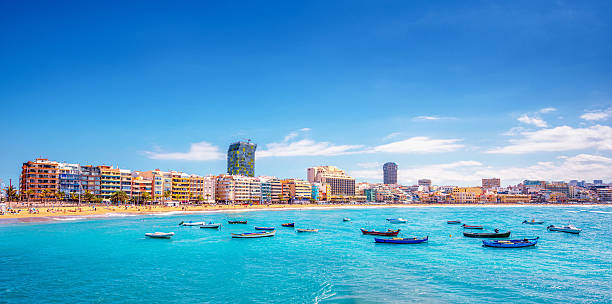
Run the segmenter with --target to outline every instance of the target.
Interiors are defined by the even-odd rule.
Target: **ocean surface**
[[[0,303],[402,303],[411,302],[436,303],[612,303],[612,206],[573,207],[444,207],[224,212],[176,215],[119,216],[105,219],[77,219],[40,223],[0,225]],[[541,237],[537,247],[516,249],[484,248],[481,240],[463,237],[460,225],[447,225],[446,221],[456,219],[472,225],[485,225],[485,231],[496,228],[512,230],[512,237]],[[375,244],[372,236],[362,236],[359,227],[383,229],[400,228],[403,236],[429,236],[429,243],[411,245]],[[229,234],[253,231],[253,226],[276,226],[278,235],[269,238],[251,239],[232,239]],[[179,221],[219,221],[224,225],[218,230],[178,226]],[[583,229],[580,235],[546,231],[546,225],[569,223]],[[320,228],[320,233],[298,233],[279,224],[292,221],[301,228]],[[144,232],[176,232],[172,240],[146,239]],[[408,219],[407,224],[390,224],[384,219],[397,217]],[[227,225],[227,219],[248,219],[248,225]],[[546,221],[544,225],[525,225],[520,222],[533,218]],[[350,217],[352,222],[343,222],[342,217]]]

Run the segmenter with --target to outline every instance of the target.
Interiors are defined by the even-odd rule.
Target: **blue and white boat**
[[[389,223],[397,224],[406,223],[407,221],[406,219],[400,218],[388,218],[387,221],[391,222]]]
[[[174,237],[174,232],[164,233],[166,232],[157,232],[153,233],[145,233],[145,236],[151,238],[170,239],[173,235]]]
[[[562,232],[574,234],[579,234],[581,231],[582,230],[572,225],[560,226],[551,225],[547,227],[547,230],[552,231]]]
[[[269,232],[258,232],[244,233],[236,234],[232,233],[232,238],[256,238],[267,237],[271,237],[275,235],[275,231],[271,231]]]
[[[487,247],[506,248],[517,248],[535,246],[539,238],[538,237],[531,239],[525,239],[503,240],[483,240],[483,246]]]
[[[375,238],[375,242],[377,243],[381,243],[402,244],[416,244],[426,242],[428,241],[428,236],[427,236],[423,238],[410,237],[412,238]]]

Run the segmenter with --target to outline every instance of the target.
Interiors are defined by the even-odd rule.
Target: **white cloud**
[[[419,178],[430,178],[435,185],[448,185],[467,186],[480,185],[482,178],[499,177],[504,185],[510,184],[515,185],[526,179],[547,180],[547,181],[560,180],[567,181],[573,179],[583,180],[601,179],[612,180],[612,172],[610,168],[612,164],[612,158],[602,156],[586,154],[580,154],[575,156],[557,159],[554,161],[540,162],[524,167],[489,167],[477,161],[471,160],[421,166],[409,168],[404,168],[400,165],[398,172],[398,179],[401,184],[410,185],[415,184]],[[351,170],[350,174],[357,178],[380,182],[382,178],[382,168],[365,170]]]
[[[580,118],[581,118],[588,121],[595,121],[606,120],[611,117],[612,117],[612,108],[608,108],[607,110],[603,110],[587,112],[580,116]]]
[[[545,108],[541,108],[539,112],[544,114],[547,113],[553,112],[557,110],[556,108],[552,107],[547,107]]]
[[[526,124],[530,124],[534,125],[538,127],[547,127],[547,123],[543,120],[541,118],[535,117],[530,117],[526,114],[524,114],[517,119],[518,121]]]
[[[417,116],[412,120],[423,121],[440,120],[441,118],[437,116]]]
[[[432,139],[428,137],[413,137],[408,139],[394,142],[373,147],[367,150],[368,153],[386,152],[391,153],[422,153],[445,152],[455,151],[465,146],[458,143],[460,139]]]
[[[204,142],[195,143],[191,144],[190,148],[188,152],[154,152],[148,151],[144,152],[148,158],[152,159],[165,160],[180,160],[199,161],[218,160],[224,158],[224,154],[219,151],[218,147],[215,146],[207,142],[203,141]]]
[[[382,167],[381,163],[377,162],[366,162],[362,163],[358,163],[356,164],[358,167],[370,169],[373,168],[382,168]]]
[[[400,135],[402,133],[398,132],[393,132],[389,134],[384,137],[383,136],[383,140],[389,140],[394,138]]]
[[[298,131],[307,132],[311,130],[311,128],[310,128],[303,128]]]
[[[509,145],[497,148],[487,151],[487,153],[512,154],[520,154],[536,152],[548,152],[578,150],[592,148],[603,150],[612,150],[612,128],[608,126],[595,125],[587,128],[573,128],[568,126],[564,126],[534,131],[525,131],[520,133],[520,137],[509,140]]]
[[[362,145],[337,145],[327,142],[318,142],[308,139],[303,139],[298,141],[290,142],[285,141],[280,143],[274,143],[266,144],[266,149],[257,152],[256,157],[277,157],[300,156],[331,156],[353,154],[359,152],[355,149],[359,149],[363,147]]]

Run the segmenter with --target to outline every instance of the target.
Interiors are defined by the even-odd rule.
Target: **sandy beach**
[[[6,213],[0,216],[0,220],[5,219],[11,219],[11,222],[31,222],[50,221],[59,219],[63,217],[69,218],[80,217],[109,217],[116,216],[153,214],[164,213],[182,213],[224,211],[232,211],[239,212],[243,211],[264,210],[304,209],[381,208],[403,208],[426,207],[525,207],[529,206],[550,207],[557,207],[578,206],[585,207],[599,205],[590,203],[591,204],[281,204],[259,205],[190,205],[174,206],[154,205],[150,206],[134,205],[121,205],[117,206],[95,205],[47,207],[35,207],[32,209],[28,207],[12,207],[18,213]]]

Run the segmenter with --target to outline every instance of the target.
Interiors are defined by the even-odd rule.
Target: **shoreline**
[[[586,203],[584,204],[338,204],[330,205],[308,204],[283,204],[261,205],[232,205],[198,206],[187,205],[179,207],[157,206],[135,206],[131,205],[109,206],[93,206],[46,208],[37,208],[38,213],[27,213],[30,208],[24,208],[20,213],[0,215],[0,224],[37,223],[71,221],[90,219],[138,216],[181,215],[207,213],[265,211],[299,210],[354,209],[399,208],[424,208],[431,207],[435,208],[448,207],[452,208],[471,207],[485,207],[489,208],[500,207],[583,207],[612,206],[612,204],[600,204]]]

